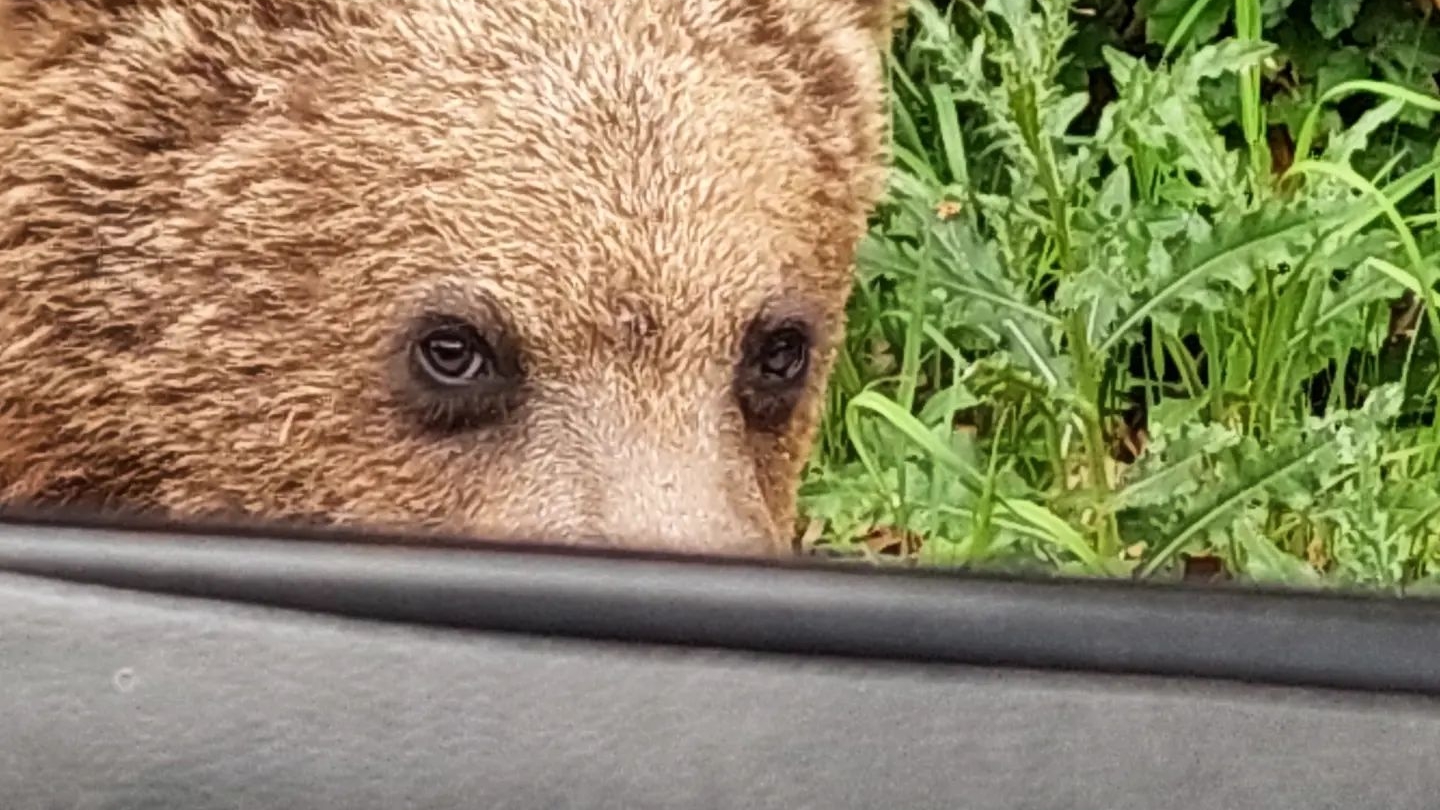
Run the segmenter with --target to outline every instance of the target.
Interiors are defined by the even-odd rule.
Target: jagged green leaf
[[[1243,292],[1253,282],[1255,266],[1259,263],[1292,260],[1299,256],[1331,226],[1332,220],[1307,204],[1283,206],[1277,203],[1236,218],[1223,221],[1180,249],[1173,261],[1173,272],[1147,288],[1121,322],[1102,342],[1101,351],[1109,351],[1126,339],[1148,318],[1173,322],[1174,317],[1189,305],[1213,312],[1225,306],[1224,291]]]
[[[1311,0],[1311,20],[1322,37],[1334,38],[1354,24],[1362,4],[1362,0]]]

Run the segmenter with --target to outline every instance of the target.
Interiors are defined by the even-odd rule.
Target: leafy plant
[[[1297,116],[1260,96],[1262,78],[1300,52],[1261,38],[1299,4],[1236,7],[1156,2],[1147,9],[1146,38],[1167,43],[1159,60],[1077,23],[1071,0],[985,0],[983,6],[912,0],[912,23],[891,61],[896,171],[861,252],[848,339],[831,389],[828,416],[801,494],[807,541],[830,552],[888,556],[929,565],[997,566],[1116,576],[1175,576],[1191,556],[1216,556],[1233,576],[1291,582],[1334,582],[1396,588],[1431,577],[1440,563],[1440,431],[1434,418],[1440,337],[1432,304],[1440,265],[1440,151],[1419,154],[1395,134],[1440,110],[1433,88],[1368,79],[1328,83]],[[1265,133],[1271,113],[1294,120],[1295,159],[1277,166]],[[1361,31],[1349,0],[1309,7],[1310,25]],[[1335,102],[1371,98],[1371,107],[1349,121],[1334,116]],[[1074,69],[1085,59],[1111,89],[1103,99]],[[1400,323],[1392,317],[1395,301],[1409,301]]]

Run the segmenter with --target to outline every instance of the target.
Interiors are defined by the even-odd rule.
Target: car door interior
[[[1220,808],[1440,808],[1440,606],[1428,599],[893,570],[819,562],[763,563],[502,545],[472,545],[354,535],[123,524],[7,515],[0,523],[0,806],[10,809],[415,808],[1015,808],[1177,810]]]

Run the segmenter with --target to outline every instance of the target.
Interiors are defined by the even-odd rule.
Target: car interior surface
[[[60,808],[770,808],[1434,808],[1440,785],[1432,757],[1440,747],[1440,608],[1428,600],[1204,586],[1013,577],[570,550],[510,543],[476,546],[375,534],[124,523],[11,513],[0,524],[0,651],[5,665],[0,786],[12,810]]]

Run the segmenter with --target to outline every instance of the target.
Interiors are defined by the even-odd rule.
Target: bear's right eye
[[[396,389],[411,411],[425,427],[447,432],[472,429],[497,422],[517,404],[524,374],[517,351],[503,323],[491,313],[482,312],[477,319],[429,312],[413,321],[405,333],[404,380]]]
[[[465,386],[496,374],[494,350],[472,325],[464,324],[449,324],[434,328],[417,339],[414,349],[418,365],[430,381],[442,386]]]

